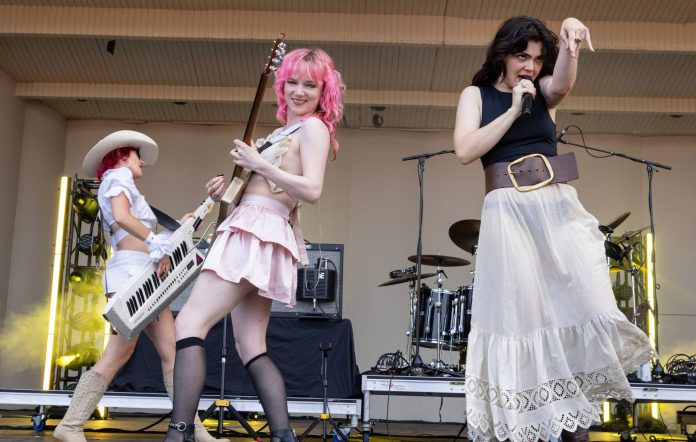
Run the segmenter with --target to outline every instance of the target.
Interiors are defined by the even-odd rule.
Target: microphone
[[[530,115],[531,113],[532,99],[532,95],[529,93],[524,93],[522,97],[522,115]],[[521,76],[522,79],[531,81],[532,80],[530,76],[526,75],[525,76]]]
[[[565,143],[562,139],[565,134],[568,130],[570,126],[568,126],[563,129],[557,137],[556,140],[557,144],[558,142]]]

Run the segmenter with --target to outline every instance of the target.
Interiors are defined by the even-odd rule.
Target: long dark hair
[[[480,70],[473,76],[472,85],[479,86],[495,83],[505,72],[505,56],[522,52],[526,50],[529,41],[537,41],[542,43],[542,54],[543,62],[539,77],[552,74],[558,54],[558,36],[547,28],[541,20],[526,16],[516,16],[508,19],[502,24],[488,48],[485,61]]]

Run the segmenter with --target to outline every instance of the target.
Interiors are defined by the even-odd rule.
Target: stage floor
[[[144,432],[139,430],[157,421],[160,416],[150,414],[146,415],[113,415],[107,420],[90,420],[85,427],[90,430],[85,433],[88,441],[104,441],[135,442],[159,440],[163,439],[166,425],[164,421]],[[382,421],[375,421],[370,441],[379,442],[448,440],[452,442],[461,429],[461,424],[449,423],[403,422],[392,422],[388,424]],[[46,430],[40,433],[35,432],[31,426],[31,412],[24,410],[3,411],[0,416],[0,441],[26,442],[52,441],[52,429],[57,423],[58,419],[48,419]],[[226,436],[231,437],[236,441],[253,441],[239,431],[244,431],[233,421],[225,421],[225,429],[231,433]],[[616,433],[602,432],[591,432],[591,441],[616,442],[620,439]],[[299,435],[313,422],[308,419],[292,419],[292,425]],[[658,440],[687,440],[681,434],[658,434],[653,436]],[[321,440],[321,425],[317,425],[313,431],[310,440]],[[650,434],[635,434],[636,442],[649,441]],[[359,441],[363,438],[358,431],[352,430],[350,441]],[[214,431],[217,421],[209,419],[205,424]],[[252,426],[256,429],[260,428],[265,422],[252,422]],[[264,440],[268,440],[267,434],[262,434]]]

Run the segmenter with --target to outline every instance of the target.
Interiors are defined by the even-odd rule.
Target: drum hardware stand
[[[249,424],[232,405],[231,401],[225,399],[225,372],[227,356],[227,323],[229,314],[226,314],[223,319],[223,330],[221,354],[221,364],[222,366],[221,375],[220,398],[214,401],[200,417],[200,420],[203,421],[213,413],[218,408],[218,422],[216,435],[219,439],[223,434],[224,410],[227,409],[252,438],[257,442],[261,442],[261,438]]]
[[[459,332],[463,333],[466,331],[467,335],[471,327],[471,320],[468,327],[464,327],[467,317],[471,312],[473,300],[469,299],[473,294],[475,283],[475,262],[474,265],[470,271],[472,278],[470,286],[471,286],[471,293],[468,293],[463,306],[460,299],[460,322],[462,328]],[[462,349],[459,352],[460,357],[459,362],[459,367],[461,375],[464,375],[466,364],[466,354],[468,346],[468,335],[463,340],[464,344]],[[479,245],[475,244],[471,253],[475,257],[477,256],[478,246]],[[464,423],[457,438],[465,428],[467,424]]]
[[[419,219],[418,223],[417,256],[416,269],[417,277],[416,286],[418,290],[416,294],[416,309],[420,308],[421,293],[420,293],[422,269],[421,265],[422,251],[423,205],[423,194],[424,180],[425,160],[431,157],[445,154],[454,153],[454,150],[444,150],[437,152],[420,154],[412,156],[403,157],[402,161],[418,160],[419,203]],[[420,353],[419,337],[420,335],[420,322],[416,316],[416,327],[415,331],[416,337],[416,341],[415,352],[411,361],[411,374],[419,375],[423,374],[424,365]]]
[[[436,357],[430,364],[430,368],[441,369],[447,367],[442,360],[442,345],[441,340],[445,335],[444,331],[442,328],[442,297],[443,295],[442,286],[444,282],[442,275],[447,278],[446,273],[438,266],[437,270],[438,276],[436,281],[438,297],[434,304],[434,308],[435,308],[433,316],[436,327],[436,331],[435,336],[437,336],[436,349]],[[450,365],[451,363],[451,354],[450,356]]]
[[[415,282],[411,281],[409,284],[409,316],[410,326],[406,332],[406,339],[407,359],[410,363],[413,355],[412,346],[412,336],[411,331],[416,329],[416,323],[418,320],[418,312],[419,308],[417,302],[418,302],[418,298],[415,287]]]
[[[634,325],[638,326],[637,315],[638,315],[637,302],[636,292],[637,276],[637,269],[633,263],[633,247],[629,244],[627,247],[627,256],[629,264],[629,270],[631,278],[631,288],[633,317],[633,321]]]
[[[457,331],[457,320],[452,320],[453,324],[451,324],[449,332],[449,345],[450,351],[448,355],[448,366],[452,368],[452,350],[454,347],[454,336]],[[452,303],[454,308],[454,311],[451,318],[458,318],[460,314],[460,301],[458,297],[453,299]]]
[[[431,362],[431,366],[435,368],[444,368],[444,363],[441,358],[442,349],[441,342],[441,338],[443,334],[442,325],[442,295],[443,297],[442,287],[444,280],[442,277],[443,273],[446,279],[447,277],[443,269],[442,271],[438,265],[437,270],[438,275],[437,277],[436,284],[438,288],[438,298],[434,304],[435,310],[433,317],[434,317],[437,328],[435,336],[437,336],[436,349],[436,358]]]
[[[327,438],[327,421],[332,427],[335,435],[343,442],[349,442],[340,428],[332,418],[329,411],[327,391],[328,383],[327,379],[328,363],[328,353],[332,348],[332,342],[325,346],[323,343],[319,343],[319,348],[322,354],[321,372],[323,393],[323,411],[320,415],[302,434],[297,440],[301,442],[309,435],[316,425],[320,422],[322,423],[322,440],[326,442]]]
[[[659,169],[672,170],[671,166],[631,156],[623,153],[611,151],[585,145],[583,135],[583,144],[574,143],[563,139],[563,137],[570,127],[578,128],[582,137],[582,132],[578,126],[574,125],[570,125],[563,129],[557,138],[557,142],[585,149],[587,152],[592,151],[606,154],[600,158],[613,157],[618,157],[622,158],[645,165],[648,181],[648,205],[650,230],[654,244],[655,238],[653,203],[653,190],[652,181],[654,172],[658,172]],[[652,273],[655,297],[654,307],[652,305],[655,322],[655,350],[659,352],[658,343],[658,328],[659,328],[657,291],[660,287],[657,282],[655,249],[653,247],[652,256],[646,258],[652,261]]]

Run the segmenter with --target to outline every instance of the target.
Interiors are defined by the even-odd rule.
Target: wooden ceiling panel
[[[41,102],[53,109],[65,118],[77,120],[84,119],[103,119],[99,105],[96,101],[81,101],[73,100],[51,99],[45,99]]]
[[[263,38],[287,26],[289,49],[318,46],[331,54],[347,85],[345,127],[374,129],[373,117],[376,112],[383,118],[382,128],[452,131],[458,95],[483,62],[486,43],[499,22],[510,15],[527,14],[541,17],[555,29],[566,15],[581,17],[590,27],[597,52],[582,51],[577,82],[570,97],[564,101],[558,113],[559,127],[579,121],[587,132],[625,133],[643,135],[696,135],[696,82],[691,78],[696,66],[696,2],[687,0],[345,0],[336,3],[322,0],[189,0],[0,0],[0,68],[16,81],[16,97],[44,102],[68,119],[111,119],[125,121],[171,121],[207,124],[246,122],[255,88],[273,37]],[[276,124],[271,90],[261,111],[261,124]],[[113,54],[107,51],[108,41],[115,40]]]
[[[469,85],[474,73],[482,66],[485,56],[485,50],[482,48],[462,48],[442,47],[437,49],[437,54],[433,69],[433,76],[431,90],[438,92],[459,92]]]
[[[567,17],[579,17],[587,21],[626,21],[684,23],[692,23],[696,17],[696,2],[688,0],[611,0],[492,0],[464,0],[448,2],[445,14],[454,17],[498,20],[517,15],[528,15],[543,18],[548,21],[560,21]]]
[[[447,108],[431,107],[427,113],[426,126],[428,129],[439,130],[451,130],[454,126],[456,111],[454,108]]]
[[[0,4],[44,6],[48,5],[68,7],[93,7],[97,5],[102,8],[161,9],[212,10],[231,10],[278,11],[304,12],[308,13],[327,12],[357,14],[390,14],[398,10],[400,14],[419,15],[442,15],[445,10],[446,0],[348,0],[336,1],[316,0],[295,0],[286,2],[274,0],[1,0]]]
[[[583,53],[579,64],[578,79],[573,91],[573,95],[618,96],[665,97],[673,97],[696,96],[696,84],[693,80],[693,68],[696,68],[696,60],[693,54],[673,53],[621,53],[599,52],[595,53]]]

